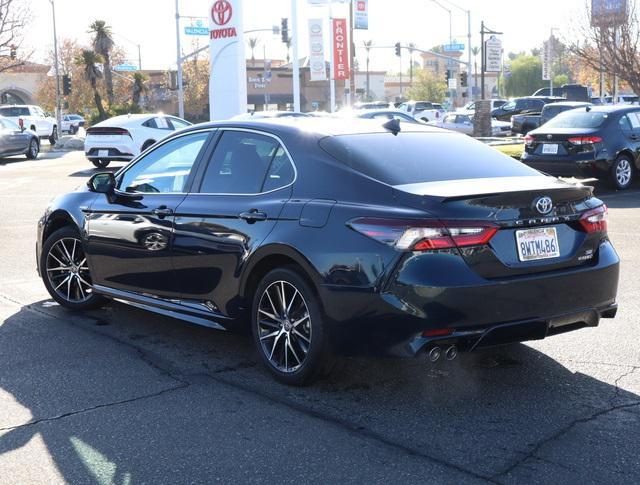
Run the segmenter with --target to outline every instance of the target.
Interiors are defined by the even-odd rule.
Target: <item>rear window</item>
[[[579,128],[590,129],[599,128],[604,123],[608,116],[608,113],[597,112],[582,110],[571,110],[560,114],[546,123],[545,127],[552,128]]]
[[[484,144],[462,135],[447,133],[405,132],[395,136],[390,133],[377,133],[334,136],[321,139],[320,146],[330,155],[351,168],[363,174],[390,185],[395,185],[452,180],[479,178],[527,176],[538,176],[538,172]]]
[[[7,117],[11,117],[28,116],[30,115],[28,108],[24,107],[4,107],[0,109],[0,115]]]

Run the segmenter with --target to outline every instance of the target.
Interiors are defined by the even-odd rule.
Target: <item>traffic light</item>
[[[288,27],[288,18],[282,18],[281,21],[281,38],[282,42],[286,44],[287,43],[289,42]]]
[[[445,80],[448,84],[448,82],[451,76],[451,72],[450,70],[446,70],[445,73]]]
[[[70,75],[66,74],[65,73],[62,77],[63,95],[67,96],[71,94],[72,90],[71,83],[71,79]]]
[[[463,87],[467,87],[468,83],[468,73],[465,71],[464,71],[460,73],[460,86]]]
[[[17,49],[16,45],[12,44],[10,47],[10,57],[13,61],[14,60],[17,58]]]
[[[401,56],[401,46],[400,42],[399,42],[395,44],[395,55],[399,57]]]

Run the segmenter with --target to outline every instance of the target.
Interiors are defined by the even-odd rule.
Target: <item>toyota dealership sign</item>
[[[210,110],[210,120],[226,119],[247,111],[246,67],[243,34],[242,11],[242,0],[214,0],[210,3],[209,12],[209,19],[210,63],[211,67],[209,88]]]

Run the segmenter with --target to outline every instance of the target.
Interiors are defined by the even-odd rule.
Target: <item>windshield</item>
[[[527,176],[540,176],[538,172],[484,144],[476,141],[466,136],[452,133],[416,132],[404,132],[395,136],[390,133],[377,133],[346,135],[327,137],[320,141],[320,146],[333,157],[357,171],[389,185],[401,185],[426,182],[481,178]]]
[[[552,128],[579,128],[592,129],[600,127],[608,117],[607,113],[589,111],[577,110],[571,110],[560,114],[545,124],[545,127]]]
[[[515,109],[516,103],[515,101],[511,101],[506,103],[499,107],[506,111],[510,111]]]
[[[0,110],[0,115],[9,117],[29,116],[29,109],[25,107],[2,107]]]

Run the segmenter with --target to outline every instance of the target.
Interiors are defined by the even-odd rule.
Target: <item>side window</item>
[[[152,118],[142,123],[142,126],[149,128],[157,129],[156,118]]]
[[[176,118],[169,118],[169,120],[174,130],[179,130],[187,127],[191,125],[190,124],[180,119]]]
[[[155,118],[155,121],[158,129],[167,130],[172,130],[172,128],[168,121],[167,117],[160,116],[160,117]]]
[[[229,130],[223,133],[206,170],[200,190],[201,193],[248,194],[254,194],[271,190],[287,185],[292,181],[294,172],[285,150],[275,139],[268,136],[246,132]]]
[[[629,119],[626,115],[620,117],[619,122],[619,126],[621,130],[625,132],[629,132],[632,131],[632,125]]]
[[[409,104],[407,103],[403,103],[399,105],[398,109],[409,112],[410,110]]]
[[[631,125],[632,130],[635,132],[640,132],[640,112],[636,111],[635,112],[631,112],[627,114],[627,116]]]
[[[120,190],[130,192],[157,193],[184,193],[185,185],[195,162],[209,134],[208,132],[201,132],[180,137],[161,145],[136,162],[133,166],[125,171],[118,185]]]

